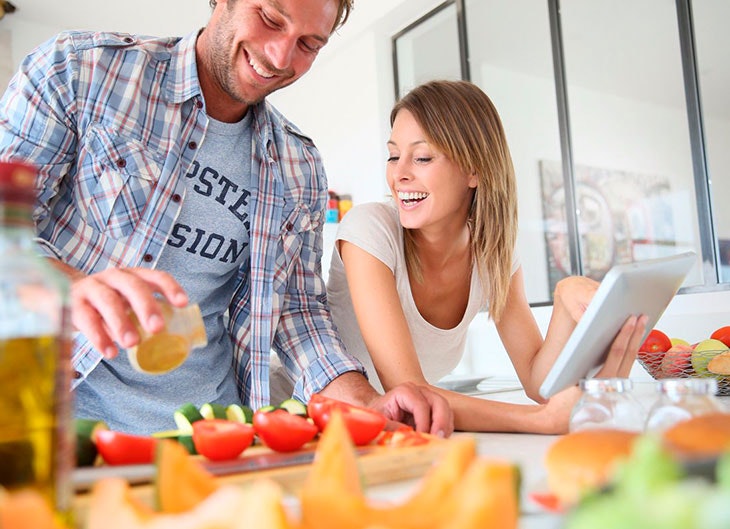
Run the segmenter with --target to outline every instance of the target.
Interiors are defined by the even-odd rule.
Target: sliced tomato
[[[374,440],[383,430],[387,421],[386,417],[376,411],[347,403],[318,394],[313,394],[307,406],[308,414],[320,430],[324,430],[331,417],[333,410],[337,409],[341,412],[346,426],[355,445],[360,446],[367,444]]]
[[[548,512],[555,513],[560,513],[564,512],[564,507],[559,498],[555,494],[547,492],[543,493],[537,492],[533,492],[529,494],[529,498]]]
[[[193,432],[193,442],[198,453],[213,461],[219,461],[233,459],[237,457],[252,444],[255,432],[252,425],[224,419],[210,419],[201,421],[197,421],[192,424]]]
[[[110,465],[148,464],[154,461],[157,439],[151,437],[134,435],[112,430],[100,429],[94,432],[93,439],[99,453],[105,462]]]
[[[318,427],[304,417],[293,414],[284,409],[276,409],[272,411],[257,411],[253,417],[253,425],[257,435],[269,449],[281,452],[289,452],[297,450],[316,436],[319,431]]]
[[[392,431],[384,431],[377,437],[376,444],[383,446],[402,447],[417,446],[429,443],[431,439],[429,435],[424,433],[418,432],[407,426],[404,426]]]

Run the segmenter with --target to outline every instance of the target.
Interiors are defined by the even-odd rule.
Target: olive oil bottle
[[[70,521],[72,495],[71,473],[74,463],[74,452],[72,430],[72,395],[70,390],[69,291],[67,279],[39,255],[35,248],[32,214],[35,200],[35,171],[33,167],[20,163],[0,163],[0,486],[12,491],[28,487],[38,490],[47,498],[61,520]]]

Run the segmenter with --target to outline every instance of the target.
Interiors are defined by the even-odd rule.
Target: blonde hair
[[[399,111],[408,110],[415,118],[429,141],[467,174],[477,174],[478,182],[473,198],[468,221],[471,237],[471,252],[488,299],[490,317],[498,322],[506,306],[518,226],[516,181],[511,157],[501,120],[495,107],[486,94],[474,84],[466,81],[431,81],[413,89],[394,105],[389,119],[392,126]],[[417,280],[423,281],[412,231],[404,228],[406,261],[409,271]]]

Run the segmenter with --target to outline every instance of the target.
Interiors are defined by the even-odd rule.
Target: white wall
[[[393,100],[390,36],[441,2],[437,0],[358,0],[352,18],[319,57],[310,73],[294,85],[272,96],[271,100],[308,134],[312,136],[322,152],[331,187],[341,193],[351,193],[356,203],[381,199],[387,191],[384,181],[385,142],[388,136],[388,116]],[[530,211],[541,212],[537,158],[560,159],[560,148],[555,136],[554,89],[551,81],[487,66],[490,80],[488,89],[505,121],[518,175],[522,213],[520,243],[523,263],[530,267],[527,275],[528,289],[545,288],[545,254],[539,217],[529,215]],[[86,1],[86,12],[95,16],[87,19],[78,18],[78,25],[30,24],[13,15],[0,22],[0,31],[10,31],[12,46],[11,54],[14,67],[29,50],[61,29],[69,27],[118,30],[154,34],[184,34],[205,24],[209,10],[204,0],[174,0],[174,7],[164,15],[156,15],[145,8],[122,20],[117,13],[118,5]],[[604,130],[596,129],[592,138],[590,125],[576,122],[585,133],[575,139],[581,156],[576,162],[609,167],[638,169],[684,179],[688,170],[684,147],[677,147],[676,157],[667,156],[666,143],[656,152],[648,148],[635,149],[601,140]],[[677,296],[657,326],[672,336],[683,337],[692,342],[707,336],[715,327],[730,324],[730,291]],[[659,116],[665,129],[673,133],[668,141],[685,146],[686,117],[666,109],[614,100],[589,91],[574,91],[571,103],[591,110],[591,120],[605,128],[615,119],[630,120],[637,133],[652,138],[656,131],[643,129],[642,115]],[[484,314],[473,323],[470,353],[463,363],[481,374],[512,372],[499,340]],[[704,126],[712,131],[710,156],[717,167],[730,168],[730,123],[709,119]],[[726,173],[712,176],[717,197],[730,195],[730,179]],[[550,308],[534,310],[542,327],[546,327]],[[730,226],[730,208],[722,208],[722,226]],[[533,134],[522,136],[523,130],[532,130]],[[534,135],[534,128],[546,130]],[[626,158],[615,156],[622,151]]]

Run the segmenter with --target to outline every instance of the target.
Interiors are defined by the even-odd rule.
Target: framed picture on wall
[[[577,217],[584,275],[600,281],[613,265],[672,254],[678,251],[670,196],[671,192],[669,179],[663,176],[642,174],[636,172],[577,165],[575,169],[576,181],[575,185]],[[550,292],[559,280],[571,274],[566,218],[565,195],[561,162],[544,160],[539,162],[545,240],[547,248]]]

